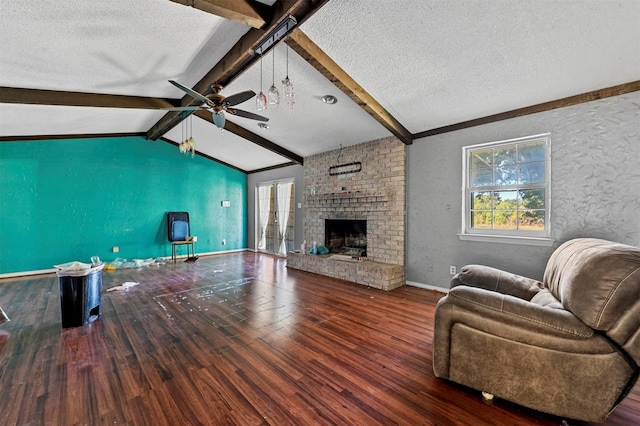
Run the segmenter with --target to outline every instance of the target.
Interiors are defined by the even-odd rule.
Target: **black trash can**
[[[61,270],[57,271],[59,281],[62,321],[62,328],[82,326],[89,323],[97,319],[102,313],[101,299],[102,291],[102,269],[104,264],[84,270]]]

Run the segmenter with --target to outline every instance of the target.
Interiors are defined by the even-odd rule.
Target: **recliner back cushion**
[[[591,328],[607,332],[611,327],[620,328],[619,320],[637,321],[631,318],[640,316],[638,300],[640,299],[640,248],[598,239],[581,238],[569,241],[561,245],[550,257],[544,275],[544,284],[566,309],[570,311]]]

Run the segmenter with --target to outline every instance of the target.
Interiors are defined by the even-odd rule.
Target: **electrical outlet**
[[[451,275],[455,275],[457,273],[456,266],[450,266],[450,273]]]
[[[114,253],[118,253],[119,251],[119,247],[117,246],[113,246],[112,251]]]
[[[226,239],[222,239],[222,245],[226,245]]]

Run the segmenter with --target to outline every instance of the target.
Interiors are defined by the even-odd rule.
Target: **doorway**
[[[258,251],[286,257],[288,251],[294,250],[294,203],[295,199],[294,184],[294,179],[275,181],[256,184],[256,247]]]

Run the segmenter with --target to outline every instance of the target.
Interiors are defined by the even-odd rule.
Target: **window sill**
[[[458,234],[460,240],[467,241],[498,243],[509,244],[529,245],[538,246],[552,246],[556,240],[544,237],[528,237],[506,236],[479,234]]]

